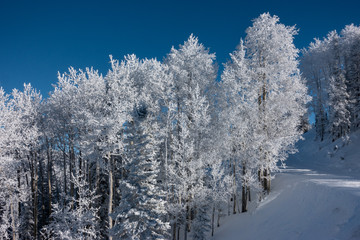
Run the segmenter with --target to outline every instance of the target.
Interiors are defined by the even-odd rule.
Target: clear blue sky
[[[295,40],[296,47],[302,48],[308,45],[314,37],[323,37],[332,29],[340,30],[348,23],[360,24],[360,1],[356,0],[328,1],[307,0],[303,1],[243,1],[239,0],[203,1],[190,0],[174,1],[138,1],[134,0],[122,1],[36,1],[0,0],[0,86],[4,87],[7,92],[14,88],[22,88],[23,82],[29,82],[46,97],[48,92],[52,90],[51,84],[57,83],[57,71],[64,72],[70,66],[77,68],[83,68],[92,66],[105,75],[109,67],[109,53],[119,60],[129,53],[134,53],[140,57],[163,59],[173,46],[177,46],[185,41],[191,33],[195,34],[204,45],[217,54],[217,59],[220,65],[228,60],[228,54],[234,50],[241,37],[245,37],[245,29],[251,25],[251,20],[257,17],[264,12],[279,16],[281,22],[287,25],[296,25],[301,30]]]

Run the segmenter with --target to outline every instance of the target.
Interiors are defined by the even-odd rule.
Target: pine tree
[[[122,199],[117,211],[117,216],[114,236],[120,237],[126,239],[166,239],[168,229],[168,225],[165,221],[165,203],[164,199],[165,193],[162,191],[158,182],[159,168],[160,163],[157,158],[158,150],[153,138],[153,133],[147,133],[143,125],[146,120],[148,114],[146,108],[142,107],[137,109],[133,121],[127,124],[127,129],[125,133],[126,139],[126,143],[124,164],[124,168],[126,175],[120,186],[122,194]]]
[[[341,50],[343,51],[344,65],[345,74],[346,82],[346,86],[349,96],[349,104],[347,108],[351,115],[350,121],[351,121],[353,129],[358,129],[360,125],[360,86],[360,59],[360,27],[352,24],[346,26],[341,32],[341,46],[342,44]]]
[[[121,180],[119,188],[121,192],[121,200],[119,205],[114,212],[115,225],[111,232],[112,236],[128,239],[167,239],[169,226],[166,216],[167,212],[165,209],[165,193],[161,184],[160,171],[162,162],[160,158],[161,133],[156,122],[160,109],[157,100],[160,93],[157,84],[161,84],[159,79],[162,69],[158,62],[154,60],[144,60],[139,62],[136,68],[132,68],[129,72],[132,90],[136,97],[132,99],[134,107],[129,119],[125,124],[123,145],[124,144],[123,166],[124,176]]]

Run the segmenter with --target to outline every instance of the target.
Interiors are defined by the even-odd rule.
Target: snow
[[[345,239],[360,239],[360,164],[359,157],[360,135],[359,131],[351,135],[350,143],[344,146],[341,139],[333,143],[329,142],[320,144],[314,141],[313,132],[311,131],[305,135],[306,140],[298,144],[299,152],[288,159],[287,163],[288,167],[277,174],[273,182],[272,192],[261,202],[251,207],[249,212],[230,216],[225,219],[225,223],[217,229],[213,239],[229,240],[234,239],[274,239],[278,240],[299,239],[309,240],[314,239],[318,240]]]

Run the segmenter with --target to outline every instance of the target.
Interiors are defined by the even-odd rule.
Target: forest
[[[95,69],[78,70],[71,68],[65,73],[59,73],[53,91],[45,98],[29,84],[24,84],[24,89],[7,93],[0,87],[0,239],[7,239],[186,239],[210,239],[225,216],[248,211],[249,201],[260,201],[269,194],[274,173],[285,164],[287,157],[297,151],[295,144],[310,127],[312,115],[318,141],[343,139],[345,145],[350,133],[360,128],[360,27],[348,25],[339,33],[332,31],[322,40],[316,39],[305,49],[299,51],[292,42],[299,31],[294,27],[281,24],[278,17],[265,13],[259,16],[246,31],[246,36],[231,54],[221,73],[215,56],[193,34],[178,48],[173,47],[162,62],[155,59],[139,59],[133,54],[117,60],[110,56],[110,68],[104,76]]]

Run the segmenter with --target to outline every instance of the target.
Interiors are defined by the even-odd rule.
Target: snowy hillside
[[[287,162],[288,167],[277,174],[273,182],[273,189],[269,196],[247,213],[229,216],[225,221],[224,225],[217,230],[213,239],[291,239],[314,239],[318,240],[339,239],[360,239],[360,176],[359,172],[360,166],[360,132],[352,133],[349,145],[343,146],[341,140],[331,143],[320,145],[313,141],[314,137],[312,132],[305,134],[306,140],[298,143],[299,153],[291,156]]]

